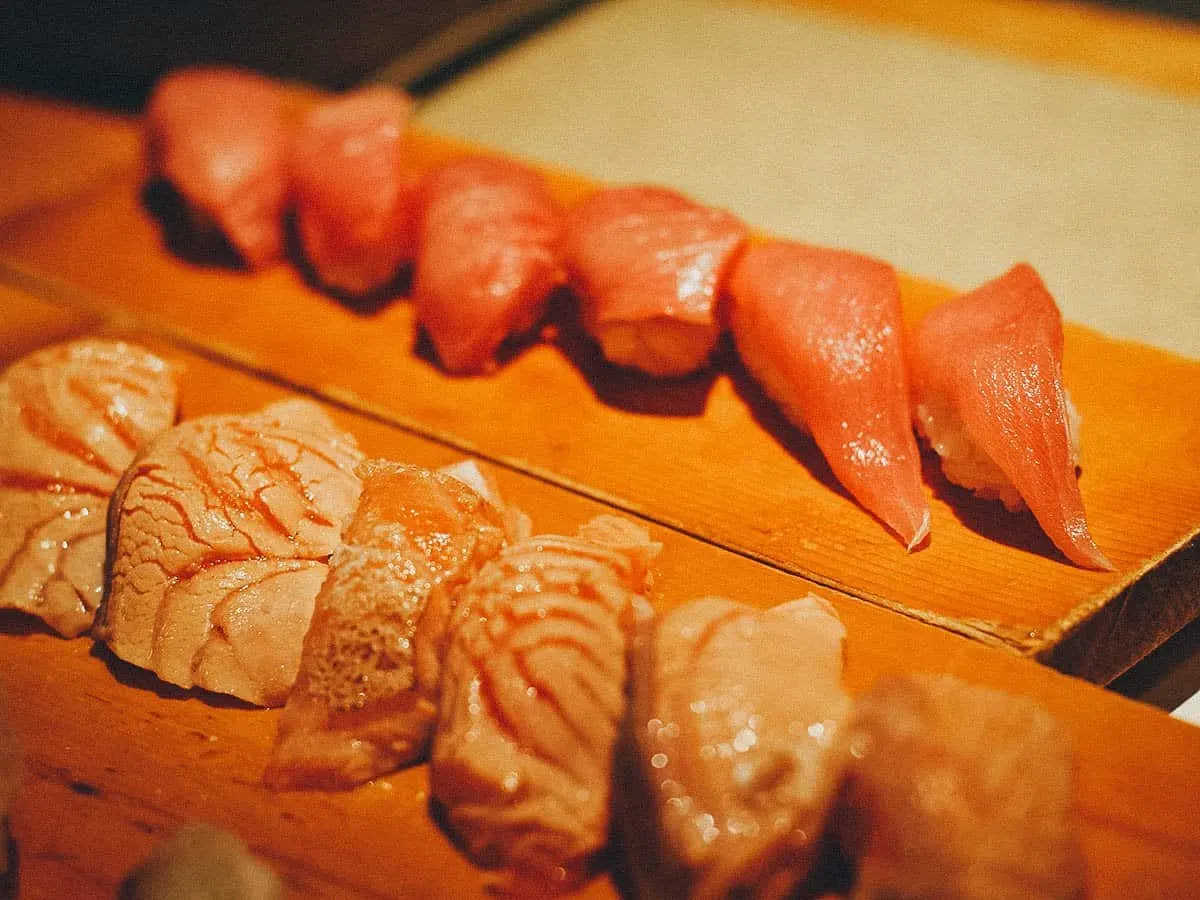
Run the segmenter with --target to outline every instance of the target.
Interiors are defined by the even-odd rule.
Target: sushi
[[[207,824],[191,824],[180,827],[172,837],[155,847],[147,859],[124,880],[118,893],[118,900],[284,900],[286,892],[281,881],[269,867],[250,853],[245,844],[235,835]]]
[[[289,195],[289,158],[292,136],[281,86],[262,76],[232,68],[200,67],[176,70],[158,81],[145,110],[145,154],[149,179],[167,181],[183,201],[197,234],[216,230],[251,269],[263,267],[282,257],[284,246],[283,218]]]
[[[187,421],[157,438],[139,455],[114,492],[109,531],[110,581],[96,620],[95,633],[120,659],[154,672],[164,681],[185,688],[198,686],[263,706],[282,705],[295,679],[314,602],[342,533],[356,506],[361,486],[354,470],[362,458],[353,436],[339,429],[319,406],[305,399],[278,402],[252,414],[210,416]]]
[[[649,628],[634,652],[633,693],[628,742],[635,777],[626,780],[620,803],[622,839],[646,896],[700,898],[793,896],[809,875],[838,789],[837,736],[852,707],[841,684],[844,628],[833,608],[823,599],[810,595],[763,611],[722,598],[704,598],[675,609]]]
[[[660,548],[641,527],[610,515],[582,526],[577,537],[537,536],[508,547],[473,579],[462,594],[442,672],[442,703],[431,759],[431,789],[451,830],[474,862],[509,872],[511,891],[523,895],[569,889],[589,875],[596,855],[608,841],[612,753],[626,705],[626,648],[640,617],[651,614],[642,594],[648,587],[648,565]]]
[[[528,331],[541,318],[551,294],[566,281],[560,257],[561,215],[540,174],[516,162],[498,158],[470,157],[445,164],[427,175],[421,186],[419,241],[413,288],[418,318],[432,342],[442,367],[454,374],[477,374],[495,369],[497,350],[507,337]]]
[[[352,297],[372,294],[392,281],[403,263],[413,258],[415,240],[414,205],[417,179],[404,171],[402,140],[412,106],[411,99],[398,90],[380,84],[346,93],[311,110],[298,126],[291,161],[292,191],[297,228],[303,251],[320,283]]]
[[[1062,364],[1064,339],[1061,313],[1035,269],[1020,263],[1002,276],[931,311],[920,324],[913,339],[912,360],[916,419],[920,430],[940,457],[945,478],[986,498],[998,498],[1012,511],[1026,505],[1045,532],[1068,559],[1088,569],[1113,568],[1091,537],[1078,484],[1078,418],[1063,387]]]
[[[920,457],[911,422],[909,389],[903,345],[899,286],[895,271],[889,265],[858,254],[786,241],[774,241],[747,250],[730,279],[731,330],[740,356],[747,368],[795,425],[809,431],[839,481],[859,503],[891,529],[911,551],[929,534],[930,512],[921,482]]]
[[[178,406],[175,368],[139,345],[116,341],[88,339],[43,348],[12,364],[0,377],[0,607],[14,608],[37,616],[64,637],[74,637],[89,630],[102,595],[106,518],[109,498],[121,475],[144,444],[174,424]]]
[[[579,296],[584,327],[600,345],[605,357],[618,365],[636,368],[655,376],[681,376],[705,367],[722,331],[717,309],[725,279],[748,233],[745,225],[729,212],[702,206],[671,190],[650,185],[601,189],[569,211],[567,218],[567,255],[573,287]]]
[[[298,676],[283,713],[265,782],[273,789],[348,788],[416,761],[424,755],[436,717],[438,682],[421,680],[415,663],[418,624],[433,593],[454,595],[506,542],[505,515],[498,494],[487,497],[466,485],[468,477],[487,478],[474,462],[455,469],[463,478],[384,460],[369,460],[357,469],[364,486],[357,510],[345,531],[344,544],[333,553],[304,644]]]

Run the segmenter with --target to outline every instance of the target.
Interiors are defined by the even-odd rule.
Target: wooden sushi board
[[[220,697],[166,687],[85,640],[63,641],[24,616],[0,614],[0,677],[8,691],[11,717],[27,753],[27,777],[13,814],[13,830],[20,841],[22,896],[29,898],[111,896],[120,878],[181,821],[205,820],[233,829],[281,873],[295,897],[485,897],[489,876],[466,863],[429,816],[427,770],[419,766],[346,793],[269,793],[259,783],[279,714]],[[1079,753],[1077,797],[1093,900],[1190,895],[1200,876],[1200,766],[1200,729],[1029,661],[829,589],[819,589],[834,602],[848,629],[846,683],[857,694],[885,672],[944,672],[1037,699],[1068,725]],[[48,303],[15,288],[0,285],[0,366],[48,342],[90,333],[137,339],[183,366],[182,404],[184,416],[255,409],[290,392],[287,387],[114,320],[110,312],[82,312]],[[719,593],[764,605],[800,595],[815,586],[797,576],[651,520],[648,525],[665,546],[658,567],[656,604],[661,610],[703,593]],[[511,467],[499,472],[503,493],[527,509],[541,530],[566,530],[610,506]],[[448,445],[336,404],[330,414],[357,435],[365,452],[437,466],[460,455]],[[595,898],[618,896],[613,880],[600,876],[580,893]]]
[[[71,197],[0,222],[0,259],[30,287],[76,306],[125,310],[177,338],[447,445],[504,463],[546,481],[670,526],[707,542],[900,613],[1102,683],[1115,677],[1197,615],[1200,606],[1200,423],[1193,411],[1200,388],[1200,364],[1140,345],[1110,339],[1080,326],[1067,326],[1065,383],[1083,416],[1082,490],[1095,537],[1118,571],[1094,573],[1066,564],[1030,517],[1009,515],[996,503],[978,502],[943,480],[935,462],[926,459],[926,480],[932,496],[932,542],[911,556],[840,489],[812,442],[786,423],[726,348],[714,371],[680,381],[660,382],[607,367],[565,314],[550,330],[550,341],[527,348],[493,377],[449,378],[438,369],[417,334],[412,306],[402,300],[360,310],[317,291],[289,265],[254,275],[180,258],[166,247],[158,223],[139,202],[140,163],[134,155]],[[419,169],[475,148],[420,132],[410,138],[411,159]],[[947,288],[905,277],[902,298],[910,322],[953,293]],[[576,176],[548,173],[557,196],[568,204],[595,187]],[[134,130],[134,122],[109,122],[106,131]]]

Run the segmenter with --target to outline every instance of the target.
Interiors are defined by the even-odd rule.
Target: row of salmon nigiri
[[[753,245],[744,224],[725,211],[707,208],[663,187],[605,188],[563,213],[537,172],[512,161],[480,156],[448,163],[419,180],[405,169],[403,137],[409,100],[389,87],[369,87],[320,104],[290,127],[284,91],[270,81],[245,73],[207,69],[176,72],[160,82],[146,114],[151,170],[175,184],[192,208],[221,229],[250,265],[263,265],[282,254],[284,210],[293,207],[304,252],[321,281],[346,293],[368,293],[389,282],[404,262],[416,257],[413,292],[418,314],[445,368],[462,374],[489,370],[504,339],[538,322],[552,293],[568,281],[580,300],[582,321],[611,361],[664,377],[703,368],[727,325],[745,365],[795,424],[811,433],[836,475],[857,501],[913,549],[928,536],[930,519],[912,420],[938,453],[948,479],[1016,509],[1025,504],[1066,557],[1084,567],[1109,568],[1089,531],[1077,482],[1078,447],[1074,413],[1062,384],[1063,333],[1059,310],[1037,274],[1026,264],[934,311],[906,341],[896,272],[886,264],[857,254],[782,240]]]

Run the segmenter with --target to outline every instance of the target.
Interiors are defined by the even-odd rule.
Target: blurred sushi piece
[[[118,900],[283,900],[286,893],[280,880],[268,866],[250,853],[243,841],[231,833],[206,824],[189,824],[181,827],[172,837],[155,847],[147,859],[124,880],[118,893]]]
[[[1077,480],[1079,456],[1077,416],[1064,390],[1062,368],[1064,338],[1060,311],[1034,268],[1020,263],[1004,275],[934,309],[918,326],[911,349],[917,426],[940,457],[945,478],[986,498],[998,498],[1012,511],[1026,505],[1055,545],[1074,563],[1091,569],[1113,568],[1091,537]]]
[[[601,189],[567,213],[567,255],[574,289],[579,296],[584,327],[600,345],[606,358],[619,365],[636,368],[656,376],[681,376],[705,367],[722,331],[717,307],[728,271],[748,233],[744,224],[730,213],[700,205],[671,190],[650,185]]]
[[[351,296],[370,295],[393,280],[402,264],[413,257],[415,238],[413,209],[417,179],[404,170],[402,142],[413,101],[399,90],[376,84],[341,95],[312,109],[298,126],[291,163],[293,199],[298,232],[303,251],[318,280],[327,287]]]
[[[739,261],[730,281],[732,334],[743,363],[794,424],[810,432],[839,481],[859,503],[895,532],[911,551],[929,534],[930,512],[921,482],[920,455],[912,428],[898,281],[894,269],[885,263],[850,252],[821,248],[788,241],[774,241],[749,249]]]
[[[500,158],[472,157],[448,163],[428,174],[422,183],[418,253],[412,289],[420,322],[431,339],[441,365],[451,373],[468,375],[490,371],[497,366],[496,351],[507,337],[528,331],[541,318],[551,294],[567,280],[560,258],[561,215],[540,174],[516,162]]]
[[[249,72],[231,68],[199,67],[172,71],[157,83],[145,112],[145,151],[149,177],[169,182],[185,204],[196,232],[218,231],[249,268],[260,268],[282,257],[284,245],[284,214],[289,194],[289,160],[291,135],[281,86],[267,78]]]

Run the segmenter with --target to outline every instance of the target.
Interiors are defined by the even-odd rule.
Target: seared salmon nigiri
[[[402,92],[384,85],[373,85],[344,94],[313,109],[300,124],[296,135],[291,167],[296,222],[303,250],[318,279],[327,286],[350,295],[369,295],[392,280],[403,262],[413,257],[415,180],[403,171],[402,139],[413,101]]]
[[[159,437],[132,463],[114,494],[109,529],[110,584],[96,621],[96,634],[123,660],[155,672],[162,680],[186,688],[195,685],[261,705],[282,705],[295,678],[314,603],[328,568],[326,561],[338,544],[357,503],[361,483],[353,471],[362,458],[353,436],[339,429],[319,406],[305,399],[277,402],[253,414],[211,416],[187,421]]]
[[[145,113],[146,158],[150,176],[169,182],[185,203],[200,230],[217,229],[251,269],[263,266],[281,257],[283,249],[283,216],[288,198],[290,131],[286,122],[282,88],[265,77],[237,69],[201,67],[177,70],[165,76],[154,89]]]
[[[941,458],[945,477],[986,497],[999,497],[1009,509],[1019,509],[1024,502],[1055,545],[1073,562],[1095,570],[1112,568],[1090,535],[1077,480],[1078,444],[1075,412],[1063,388],[1062,366],[1064,338],[1060,311],[1035,270],[1021,263],[1002,276],[933,310],[919,325],[913,346],[913,375],[918,426]]]
[[[579,295],[584,325],[610,361],[658,376],[683,375],[704,367],[721,334],[716,308],[727,273],[747,235],[746,225],[728,212],[703,206],[669,189],[649,185],[602,189],[569,211],[567,219],[567,254],[573,285]]]
[[[542,316],[551,293],[566,281],[560,257],[561,215],[540,174],[516,162],[499,158],[472,157],[448,163],[430,173],[422,182],[419,245],[413,288],[419,320],[428,334],[446,371],[473,375],[496,367],[495,352],[508,336],[528,331]]]
[[[792,896],[808,875],[837,792],[836,740],[852,704],[841,686],[844,628],[830,604],[811,595],[764,611],[717,597],[698,600],[670,612],[640,639],[635,650],[629,744],[639,776],[629,780],[621,799],[623,836],[637,876],[654,896],[700,898]]]
[[[912,430],[904,352],[899,287],[896,274],[889,265],[861,255],[786,241],[775,241],[747,250],[731,276],[731,326],[738,352],[746,366],[794,424],[809,431],[840,482],[857,501],[895,532],[910,550],[922,542],[929,532],[930,513],[921,482],[919,451]]]
[[[842,846],[857,868],[854,900],[927,900],[1079,900],[1087,891],[1082,847],[1074,826],[1073,757],[1066,730],[1034,701],[963,683],[950,676],[912,676],[882,680],[857,702],[853,718],[838,741],[846,766],[838,816]]]
[[[627,642],[639,617],[650,614],[641,593],[647,588],[647,567],[659,548],[638,525],[615,517],[599,517],[581,528],[578,537],[537,536],[510,546],[480,571],[463,592],[443,670],[441,711],[431,759],[431,786],[450,826],[470,856],[482,865],[507,869],[526,893],[567,889],[587,875],[593,857],[607,842],[612,757],[619,724],[625,712]]]
[[[415,662],[417,625],[434,591],[454,595],[506,541],[505,518],[498,495],[484,496],[453,475],[383,460],[370,460],[358,468],[364,486],[357,510],[346,531],[343,545],[331,556],[329,572],[318,596],[300,663],[299,674],[281,718],[274,752],[265,780],[276,789],[350,787],[419,759],[425,752],[436,719],[437,684],[422,682]]]
[[[177,391],[173,367],[143,348],[125,342],[89,339],[43,348],[16,362],[0,378],[0,606],[19,609],[37,616],[64,636],[73,637],[89,629],[102,596],[106,519],[110,493],[142,445],[173,424],[177,413]]]

